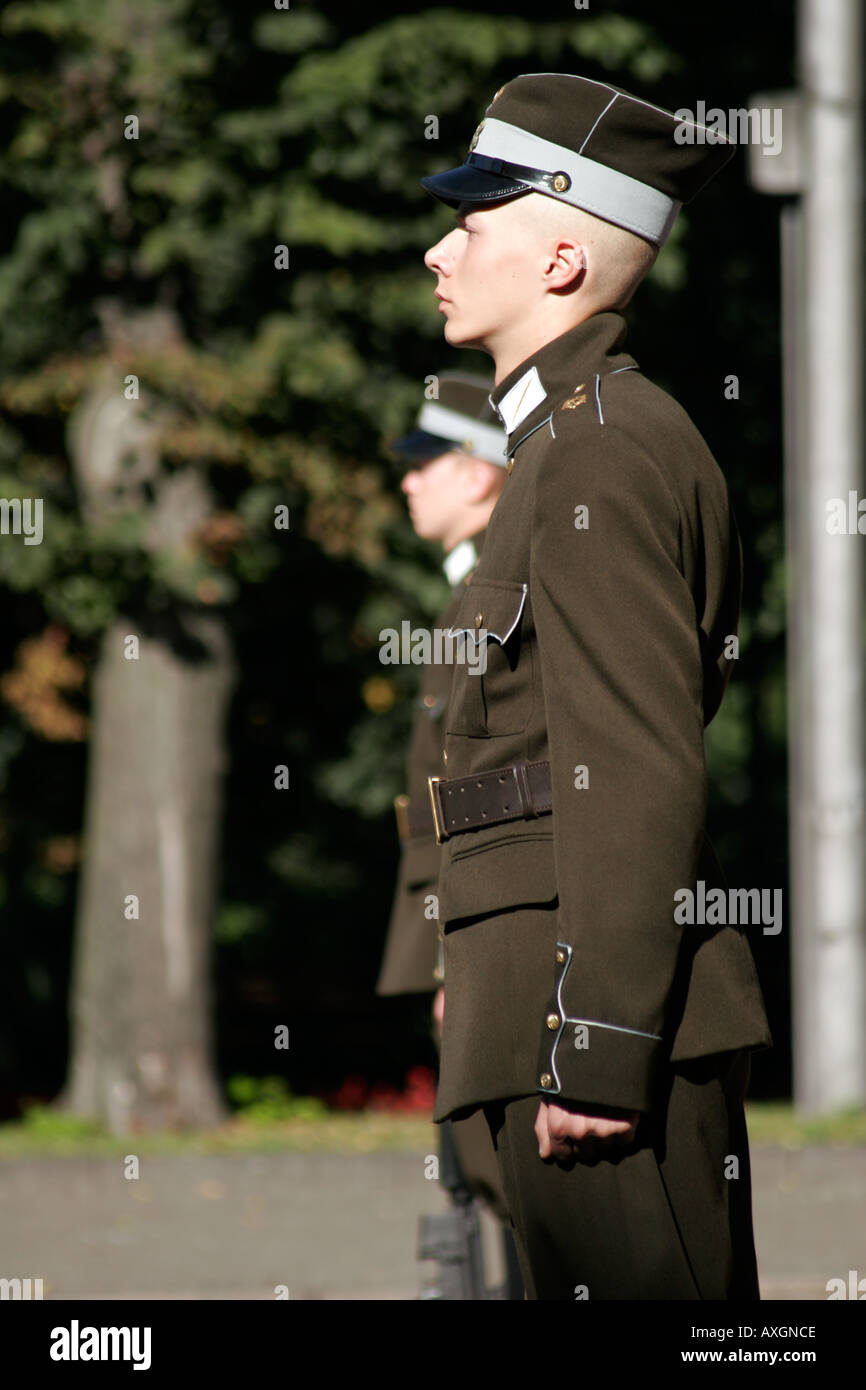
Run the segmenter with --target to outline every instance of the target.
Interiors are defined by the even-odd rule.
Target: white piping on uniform
[[[562,987],[573,957],[573,949],[568,943],[557,941],[557,947],[566,951],[567,955],[556,989],[556,1001],[560,1022],[556,1037],[552,1044],[550,1061],[551,1071],[555,1080],[557,1093],[562,1089],[556,1066],[556,1051],[565,1028],[566,1024],[583,1024],[655,1040],[662,1041],[662,1036],[618,1025],[614,1025],[591,1020],[567,1016],[563,1005],[562,994]]]
[[[637,105],[643,106],[660,114],[680,124],[694,125],[696,129],[711,130],[715,133],[716,128],[707,127],[694,120],[686,122],[676,115],[655,104],[626,93],[616,93],[624,96],[630,101]],[[524,77],[570,76],[574,79],[593,85],[602,87],[609,91],[613,90],[608,83],[599,80],[576,76],[572,74],[552,73],[520,74]],[[726,138],[727,143],[732,144],[737,143]]]
[[[593,1020],[578,1018],[566,1017],[564,1022],[568,1024],[582,1023],[587,1025],[639,1036],[661,1041],[662,1036],[622,1026],[603,1023]]]
[[[610,101],[597,118],[578,150],[578,154],[582,154],[585,146],[588,142],[596,128],[607,112],[617,99],[618,93],[614,93]]]
[[[489,636],[504,646],[519,623],[525,604],[528,590],[528,586],[525,582],[522,586],[522,593],[519,608],[509,629],[503,636],[486,629],[479,630],[483,635],[476,636],[469,628],[456,629],[452,627],[448,629],[446,635],[455,636],[464,631],[476,645],[481,641],[486,641]]]

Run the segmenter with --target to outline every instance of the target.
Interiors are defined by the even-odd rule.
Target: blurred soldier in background
[[[488,401],[492,380],[452,373],[440,376],[438,399],[424,403],[414,431],[391,447],[408,466],[402,482],[414,530],[423,539],[440,543],[445,553],[443,568],[453,593],[434,626],[446,632],[459,605],[464,587],[477,563],[487,525],[505,481],[505,435]],[[402,848],[399,874],[377,991],[381,995],[435,992],[436,1041],[440,1038],[442,1009],[442,954],[436,905],[440,852],[434,838],[427,777],[443,772],[442,718],[448,703],[453,666],[432,663],[424,667],[407,762],[407,792],[396,799],[395,807]],[[523,1290],[491,1138],[483,1113],[441,1125],[441,1179],[452,1197],[453,1209],[444,1216],[423,1219],[419,1258],[438,1258],[441,1273],[436,1287],[423,1295],[434,1298],[523,1298]],[[488,1291],[483,1277],[477,1198],[501,1221],[506,1282],[503,1290]]]

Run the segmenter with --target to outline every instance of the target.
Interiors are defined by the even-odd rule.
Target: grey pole
[[[789,201],[782,209],[780,220],[781,237],[785,485],[785,526],[787,609],[786,665],[787,683],[789,846],[790,877],[788,923],[792,975],[795,993],[793,1019],[795,1090],[802,1073],[802,1051],[815,1031],[817,999],[808,989],[815,972],[815,908],[812,893],[814,884],[813,839],[807,808],[813,775],[810,759],[813,749],[809,732],[814,726],[814,712],[810,706],[811,692],[806,597],[811,589],[807,532],[808,508],[803,501],[808,495],[805,406],[805,370],[804,221],[802,201]],[[798,99],[795,112],[802,110]]]
[[[854,0],[800,0],[799,25],[803,150],[803,460],[797,472],[797,534],[804,551],[794,556],[799,625],[794,681],[795,743],[800,746],[793,812],[795,883],[800,852],[808,884],[800,881],[794,954],[795,1102],[803,1113],[823,1113],[866,1101],[866,822],[864,815],[864,562],[866,513],[858,534],[856,503],[864,497],[863,454],[863,167],[862,6]],[[835,504],[854,520],[854,534],[832,534]]]

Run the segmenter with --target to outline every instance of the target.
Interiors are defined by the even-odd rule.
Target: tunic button
[[[556,960],[558,964],[564,964],[567,959],[567,953],[561,949],[556,950]]]
[[[506,464],[506,472],[509,476],[512,472],[514,467],[515,460],[513,456],[509,458]]]
[[[436,698],[433,694],[428,694],[423,696],[423,703],[426,708],[432,708],[436,702]]]
[[[447,765],[448,756],[447,751],[443,749],[443,763]]]
[[[483,614],[479,612],[475,616],[475,620],[474,618],[476,628],[480,628],[483,621]]]
[[[560,1025],[560,1018],[558,1014],[554,1013],[550,1013],[546,1019],[546,1025],[549,1030],[556,1031]]]
[[[543,1073],[540,1078],[540,1083],[543,1088],[547,1089],[551,1087],[552,1083],[552,1079],[551,1075],[547,1073]]]

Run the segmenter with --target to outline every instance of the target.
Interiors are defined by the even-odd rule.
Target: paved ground
[[[423,1154],[379,1153],[367,1155],[317,1154],[178,1156],[142,1160],[140,1179],[126,1180],[121,1160],[75,1158],[7,1161],[0,1166],[0,1277],[43,1278],[44,1297],[83,1299],[126,1298],[273,1299],[276,1285],[287,1285],[291,1299],[353,1299],[398,1300],[416,1298],[426,1270],[415,1258],[418,1213],[445,1210],[446,1199],[437,1182],[426,1180]],[[753,1147],[754,1209],[764,1299],[825,1299],[828,1278],[866,1277],[866,1148],[792,1150]]]

